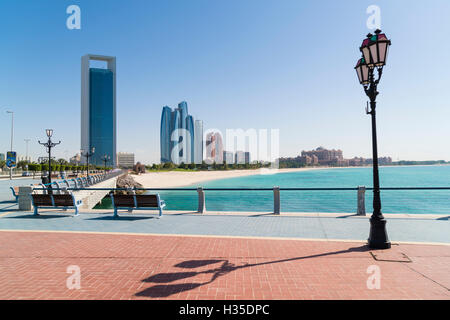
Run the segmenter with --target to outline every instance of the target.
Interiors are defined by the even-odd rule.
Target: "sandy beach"
[[[151,172],[139,175],[133,175],[132,177],[146,188],[163,188],[182,187],[213,180],[247,176],[261,174],[273,174],[287,172],[292,172],[330,169],[326,167],[319,168],[299,168],[277,169],[257,169],[239,170],[217,171],[203,171],[193,172],[185,171]]]

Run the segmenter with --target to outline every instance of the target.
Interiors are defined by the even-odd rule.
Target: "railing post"
[[[206,211],[205,198],[205,194],[202,187],[198,187],[197,189],[198,195],[198,213],[205,213]]]
[[[280,188],[279,186],[275,186],[273,187],[274,201],[274,212],[272,213],[279,215],[280,213]]]
[[[365,206],[365,195],[366,187],[364,186],[358,186],[357,197],[357,215],[365,216],[366,215]]]

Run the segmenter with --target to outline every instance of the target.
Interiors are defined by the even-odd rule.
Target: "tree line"
[[[66,171],[87,171],[87,165],[75,165],[71,164],[64,159],[52,160],[51,171],[59,172]],[[31,163],[28,161],[19,161],[16,166],[17,169],[22,169],[23,171],[27,170],[27,164],[28,166],[28,170],[36,172],[43,171],[49,171],[48,160],[41,163],[37,163],[33,162]],[[89,164],[89,169],[96,170],[104,170],[105,168],[106,167],[93,165]],[[6,168],[6,161],[2,160],[0,163],[0,168],[2,169]],[[108,167],[106,169],[110,171],[111,167]]]

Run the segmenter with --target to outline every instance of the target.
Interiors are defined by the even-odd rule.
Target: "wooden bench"
[[[128,210],[130,213],[134,210],[142,210],[155,209],[159,210],[159,217],[163,216],[162,215],[162,210],[165,206],[165,201],[161,200],[159,194],[151,195],[137,195],[133,194],[127,195],[113,195],[112,193],[110,194],[114,208],[114,217],[118,217],[117,210]]]
[[[15,201],[18,202],[19,194],[19,187],[10,187],[11,190],[14,197],[15,197]]]
[[[71,209],[75,209],[75,216],[79,216],[78,207],[82,205],[82,200],[76,200],[73,194],[31,194],[32,201],[34,208],[34,215],[38,215],[38,208],[44,208],[48,209],[61,208],[64,210]]]

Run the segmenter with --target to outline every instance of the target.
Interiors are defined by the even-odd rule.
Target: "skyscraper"
[[[116,148],[116,58],[114,57],[87,54],[81,58],[81,149],[88,151],[95,147],[95,152],[90,161],[91,164],[102,165],[102,159],[105,155],[109,156],[114,167],[117,165]],[[107,69],[90,68],[90,60],[97,60],[107,62]],[[86,160],[82,159],[83,163]]]
[[[222,137],[220,133],[221,132],[209,132],[206,137],[206,157],[205,159],[208,164],[211,164],[215,162],[217,164],[222,164],[223,162],[223,146]]]
[[[160,135],[161,164],[162,163],[170,162],[171,156],[171,135],[172,111],[168,106],[164,106],[162,112],[161,118]]]
[[[195,145],[195,135],[194,120],[192,116],[188,114],[188,108],[187,103],[185,101],[178,103],[178,107],[172,110],[167,106],[163,107],[161,118],[160,137],[161,163],[170,162],[178,164],[182,162],[189,163],[194,163]]]
[[[194,129],[194,120],[192,116],[188,115],[186,119],[186,142],[185,147],[186,145],[186,163],[194,163],[194,134],[195,136]]]
[[[203,121],[201,120],[195,120],[194,135],[194,163],[199,164],[201,164],[203,160]]]

